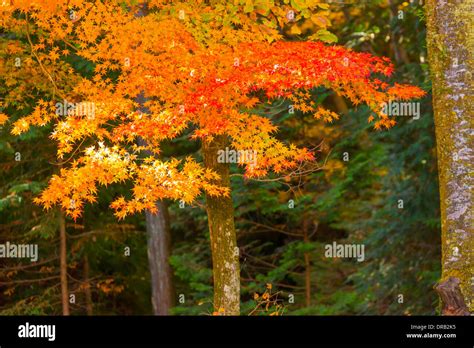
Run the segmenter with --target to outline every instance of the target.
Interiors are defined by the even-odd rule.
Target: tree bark
[[[426,7],[428,54],[430,63],[433,91],[433,103],[436,133],[440,192],[442,235],[442,284],[453,278],[452,282],[458,283],[464,303],[457,301],[446,303],[448,297],[440,296],[443,303],[443,314],[460,313],[466,305],[472,313],[474,309],[473,293],[474,261],[474,242],[472,222],[472,192],[473,180],[472,119],[474,115],[474,89],[472,73],[474,69],[474,1],[470,0],[451,1],[427,0]],[[454,305],[459,308],[451,308],[448,313],[447,308]]]
[[[448,279],[440,283],[436,286],[436,290],[439,294],[442,300],[442,311],[443,315],[459,316],[460,315],[467,316],[471,315],[466,305],[462,294],[460,290],[459,283],[459,278],[449,277]]]
[[[311,268],[310,253],[305,251],[304,255],[305,269],[305,297],[306,307],[310,307],[311,305]],[[305,243],[309,243],[309,237],[308,233],[309,227],[309,221],[307,217],[304,217],[303,225],[304,241]]]
[[[149,265],[152,287],[152,296],[151,296],[154,313],[156,315],[168,315],[174,301],[172,281],[172,272],[169,264],[170,250],[170,243],[171,245],[170,235],[169,216],[167,204],[163,201],[159,201],[156,203],[158,210],[156,214],[146,211],[147,247]]]
[[[59,221],[60,243],[60,275],[61,293],[62,311],[64,316],[70,316],[69,299],[68,283],[67,274],[67,243],[66,236],[65,217],[61,211],[59,214]]]
[[[90,278],[90,267],[89,260],[87,255],[85,255],[83,259],[84,263],[83,267],[84,275],[84,281],[86,285],[85,292],[86,308],[86,312],[88,316],[92,316],[93,314],[93,308],[92,295],[90,286],[91,286],[89,278]]]
[[[164,201],[156,201],[157,211],[154,215],[151,211],[145,211],[146,220],[147,242],[147,251],[151,281],[151,298],[154,315],[169,315],[170,310],[174,303],[172,272],[169,262],[169,258],[171,254],[171,236],[168,207]],[[140,106],[144,104],[143,93],[136,99]],[[145,139],[139,138],[137,142],[141,147],[146,145]],[[149,151],[144,151],[145,156],[150,156],[153,154]],[[148,112],[143,106],[139,109],[143,112]]]
[[[155,203],[158,209],[156,215],[146,210],[147,249],[152,289],[151,297],[154,315],[168,315],[171,308],[174,304],[174,298],[172,276],[172,271],[168,261],[171,254],[171,237],[168,206],[164,201],[159,201]],[[138,110],[144,113],[149,113],[149,111],[144,105],[146,101],[145,94],[142,92],[135,98],[139,106]],[[136,15],[138,17],[145,17],[148,13],[147,2],[138,3],[139,10]],[[142,146],[146,145],[146,139],[138,138],[138,144]],[[145,156],[151,156],[151,152],[145,151]]]
[[[332,94],[331,97],[332,101],[334,104],[338,113],[343,114],[347,114],[349,110],[347,104],[344,99],[344,98],[337,94]]]
[[[214,197],[206,194],[206,205],[210,235],[213,268],[214,290],[214,307],[216,311],[224,315],[240,315],[240,275],[239,252],[237,245],[236,234],[234,222],[234,210],[231,196],[225,197],[224,196]],[[228,142],[226,136],[220,135],[215,137],[212,142],[203,142],[202,151],[206,168],[208,168],[219,174],[220,178],[216,183],[223,187],[230,187],[229,163],[218,163],[218,150],[224,149]]]

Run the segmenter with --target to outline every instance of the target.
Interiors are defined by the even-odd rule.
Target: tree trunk
[[[59,221],[60,243],[60,274],[61,294],[62,310],[64,316],[70,316],[69,299],[68,283],[67,274],[67,245],[66,236],[65,217],[61,211],[59,214]]]
[[[331,97],[333,103],[336,108],[337,112],[340,114],[347,114],[349,110],[347,104],[344,99],[344,98],[337,94],[332,94]]]
[[[451,283],[458,283],[462,294],[461,299],[465,302],[455,301],[445,302],[449,296],[440,296],[443,303],[443,314],[460,313],[465,305],[472,312],[474,308],[473,293],[474,261],[474,242],[472,222],[472,192],[473,180],[472,119],[474,115],[474,88],[472,72],[474,68],[474,4],[472,0],[446,1],[428,0],[426,6],[428,53],[430,62],[433,90],[433,104],[436,132],[441,208],[442,238],[442,277],[439,288],[444,289],[443,285],[452,277]],[[454,305],[459,308],[450,308]]]
[[[85,292],[86,308],[86,312],[88,316],[92,316],[93,314],[93,306],[91,289],[90,280],[89,281],[90,275],[90,267],[89,260],[87,255],[85,255],[83,259],[84,259],[83,272],[84,270],[84,281],[86,285]]]
[[[310,307],[311,305],[311,268],[310,253],[305,251],[304,255],[305,269],[305,297],[306,307]],[[305,243],[309,243],[309,237],[308,233],[309,227],[309,221],[307,217],[304,217],[303,225],[304,241]]]
[[[174,301],[172,281],[172,272],[169,264],[170,250],[170,234],[169,217],[167,204],[163,201],[159,201],[156,203],[158,211],[155,215],[149,211],[146,212],[147,245],[147,249],[152,288],[152,304],[155,315],[168,315]]]
[[[214,287],[214,305],[215,311],[225,315],[240,315],[240,277],[239,250],[237,246],[235,226],[234,223],[234,210],[231,196],[225,197],[214,197],[206,194],[206,204],[210,234],[213,269]],[[219,135],[210,143],[203,142],[202,150],[205,166],[220,175],[220,179],[215,183],[225,187],[230,187],[229,163],[218,163],[218,149],[224,149],[228,142],[225,136]]]
[[[174,299],[172,277],[172,271],[169,263],[169,259],[171,252],[171,237],[168,207],[164,201],[155,202],[158,209],[156,215],[146,210],[147,249],[152,289],[151,297],[154,315],[168,315],[170,310],[174,303]],[[143,91],[137,96],[136,101],[139,105],[138,110],[144,113],[150,112],[144,105],[146,101]],[[147,16],[147,3],[144,2],[138,5],[140,9],[135,16],[142,17]],[[142,146],[146,145],[146,139],[138,138],[138,144]],[[153,154],[149,151],[144,151],[145,156],[150,156]]]
[[[158,211],[154,214],[146,210],[147,250],[151,280],[151,297],[154,315],[168,315],[170,310],[174,303],[174,299],[172,277],[172,271],[168,261],[171,254],[171,236],[168,207],[164,201],[157,201],[156,204]],[[145,146],[146,142],[140,137],[137,142],[141,146]],[[140,95],[137,100],[142,106],[144,102],[143,95]],[[150,156],[153,154],[149,151],[144,151],[145,156]],[[149,111],[142,107],[140,111],[145,112]]]
[[[448,279],[440,283],[436,286],[436,290],[439,294],[442,300],[442,311],[443,315],[447,315],[454,316],[465,315],[469,317],[470,313],[465,303],[464,298],[460,290],[459,283],[459,278],[449,277]]]

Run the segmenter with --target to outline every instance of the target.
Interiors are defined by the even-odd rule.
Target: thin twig
[[[58,274],[57,276],[53,276],[45,278],[35,279],[18,280],[9,282],[0,282],[0,286],[11,285],[29,283],[33,283],[46,281],[60,278]]]
[[[53,96],[54,98],[54,95],[58,90],[57,86],[52,76],[51,75],[43,65],[39,57],[36,53],[34,49],[32,40],[31,39],[29,25],[29,17],[27,12],[26,15],[26,34],[31,50],[31,52],[35,57],[39,64],[43,72],[45,73],[52,83],[54,87],[54,91]],[[61,97],[62,97],[60,93],[56,93]]]

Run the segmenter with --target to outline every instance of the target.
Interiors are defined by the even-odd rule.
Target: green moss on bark
[[[459,279],[464,300],[470,311],[474,311],[473,287],[474,273],[474,240],[472,211],[473,165],[474,161],[473,150],[472,124],[474,117],[474,86],[473,82],[474,60],[474,1],[446,1],[428,0],[426,4],[428,35],[427,39],[433,89],[433,104],[435,121],[440,189],[442,233],[442,281],[452,277]]]
[[[239,250],[237,246],[235,226],[234,223],[234,210],[231,196],[225,197],[221,196],[217,198],[206,194],[206,204],[210,234],[211,247],[213,267],[214,289],[214,309],[226,315],[240,315],[240,277]],[[217,136],[211,143],[203,143],[202,150],[205,166],[219,174],[220,180],[216,183],[224,187],[230,187],[229,163],[218,163],[217,159],[219,150],[224,149],[227,144],[227,138],[224,136]]]

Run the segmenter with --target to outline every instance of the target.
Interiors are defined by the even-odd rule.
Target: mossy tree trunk
[[[234,210],[231,196],[226,197],[222,196],[218,197],[213,197],[206,194],[206,205],[210,235],[213,268],[214,290],[214,306],[215,310],[225,315],[240,315],[240,277],[239,250],[237,246],[235,226],[234,223]],[[218,151],[225,148],[228,139],[224,136],[216,136],[213,141],[208,143],[203,142],[202,150],[205,166],[220,175],[220,179],[216,184],[225,187],[230,187],[229,163],[218,163]]]
[[[474,310],[473,292],[474,268],[474,245],[472,211],[473,166],[474,162],[472,128],[474,113],[474,85],[473,81],[474,63],[474,0],[447,1],[427,0],[426,7],[428,53],[430,62],[433,90],[433,101],[437,146],[441,208],[442,236],[442,278],[437,288],[443,303],[443,314],[462,315]],[[461,302],[453,296],[456,292],[460,293]],[[452,286],[459,286],[459,292]]]

